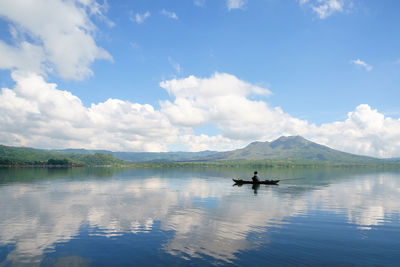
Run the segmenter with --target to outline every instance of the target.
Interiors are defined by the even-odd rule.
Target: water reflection
[[[244,185],[240,187],[232,187],[231,177],[223,178],[231,174],[215,173],[206,175],[202,173],[180,171],[174,172],[129,171],[113,171],[99,180],[93,173],[58,173],[58,179],[49,179],[45,174],[41,180],[31,173],[29,178],[4,182],[0,189],[0,246],[12,247],[2,264],[14,263],[39,264],[45,260],[46,253],[56,249],[57,244],[68,242],[79,238],[83,226],[87,226],[89,236],[101,236],[113,238],[130,234],[134,236],[139,234],[152,235],[157,231],[173,234],[160,244],[163,252],[184,259],[188,259],[210,257],[216,261],[233,262],[240,252],[253,249],[269,242],[269,232],[281,228],[290,223],[291,218],[311,216],[317,212],[333,214],[341,214],[346,217],[348,224],[353,224],[364,231],[393,220],[400,212],[400,175],[395,173],[334,175],[310,173],[308,179],[282,181],[279,186],[261,186]],[[58,260],[87,262],[76,256]],[[256,240],[248,237],[255,234],[263,237]],[[159,229],[154,226],[159,223]]]
[[[253,190],[255,195],[257,195],[257,192],[260,187],[260,185],[258,184],[253,184],[252,186],[252,190]]]
[[[253,191],[254,195],[257,195],[257,192],[260,187],[260,184],[253,184],[252,183],[251,188]],[[238,184],[236,183],[232,186],[242,187],[244,185],[242,184]],[[247,184],[246,187],[248,186]]]

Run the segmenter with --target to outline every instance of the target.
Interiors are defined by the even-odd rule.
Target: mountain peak
[[[206,160],[261,160],[276,161],[305,162],[310,161],[342,163],[364,163],[379,162],[379,160],[367,157],[355,155],[335,150],[323,145],[315,143],[306,139],[298,135],[296,136],[282,136],[271,142],[254,142],[243,148],[231,151],[221,152],[214,154]]]
[[[264,142],[258,141],[253,141],[255,142],[251,142],[248,146],[256,146],[261,145],[266,143],[270,143],[268,141]]]
[[[283,136],[275,140],[270,144],[272,148],[280,147],[283,149],[291,149],[295,147],[299,147],[299,146],[303,147],[307,145],[312,144],[312,142],[307,140],[304,138],[300,136]]]
[[[303,137],[299,135],[294,135],[296,136],[282,136],[278,138],[275,140],[273,141],[288,141],[292,140],[299,141],[306,141],[310,142],[308,140]]]

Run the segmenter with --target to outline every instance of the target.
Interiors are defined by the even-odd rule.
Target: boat
[[[267,184],[274,185],[279,184],[277,183],[281,180],[267,180],[256,182],[252,181],[248,181],[240,179],[231,179],[237,184]]]

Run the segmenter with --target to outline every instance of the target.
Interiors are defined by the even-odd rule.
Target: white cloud
[[[145,23],[144,22],[145,20],[151,16],[149,15],[151,15],[149,11],[146,12],[142,14],[138,13],[137,12],[134,16],[132,13],[130,19],[135,22],[139,24]]]
[[[189,151],[202,151],[207,150],[224,151],[236,149],[239,147],[245,147],[248,143],[225,137],[220,134],[215,136],[209,136],[205,134],[195,135],[194,136],[193,131],[188,131],[188,133],[181,133],[179,136],[179,142],[184,144],[188,147]]]
[[[176,72],[176,73],[180,74],[182,71],[182,69],[179,63],[175,61],[170,57],[168,57],[168,60],[169,62]]]
[[[400,119],[388,117],[366,104],[360,105],[353,111],[348,113],[347,120],[323,124],[318,126],[285,113],[280,107],[272,107],[265,102],[264,97],[270,94],[269,90],[243,81],[232,75],[224,73],[216,73],[208,78],[198,78],[194,76],[161,82],[160,86],[168,91],[172,99],[160,101],[161,108],[157,110],[151,105],[134,103],[117,99],[111,99],[85,107],[80,99],[67,91],[59,90],[56,84],[48,83],[39,75],[25,72],[13,72],[12,77],[16,82],[14,89],[2,88],[0,95],[0,143],[8,145],[25,146],[44,148],[64,148],[69,147],[95,149],[107,149],[117,151],[165,151],[178,144],[192,151],[209,149],[214,150],[226,150],[240,148],[255,140],[265,141],[274,139],[282,135],[301,135],[312,140],[346,152],[382,157],[400,156]],[[195,128],[207,125],[215,126],[217,133],[213,136],[203,134],[195,135]]]
[[[56,84],[47,83],[43,77],[54,68],[62,78],[82,79],[92,74],[90,63],[99,58],[111,59],[110,55],[96,44],[94,38],[96,27],[90,20],[91,15],[105,20],[106,7],[93,0],[39,0],[32,2],[20,0],[5,0],[0,2],[0,16],[8,22],[12,42],[0,41],[0,68],[13,70],[12,78],[17,82],[13,89],[3,88],[0,94],[0,143],[48,148],[65,147],[105,148],[115,150],[164,151],[170,145],[182,143],[192,150],[213,149],[233,149],[255,140],[270,140],[281,135],[299,134],[335,148],[349,152],[381,157],[400,156],[400,120],[388,117],[367,105],[360,105],[350,113],[345,121],[329,123],[317,126],[291,116],[278,107],[270,107],[263,98],[271,94],[268,89],[245,82],[230,74],[217,73],[209,78],[200,78],[193,76],[161,82],[160,86],[168,91],[172,99],[160,101],[161,110],[156,110],[153,106],[112,99],[85,107],[79,98],[66,91],[58,90]],[[301,5],[310,5],[322,19],[335,12],[343,12],[347,1],[331,0],[300,0]],[[215,136],[195,135],[193,129],[207,124],[215,126],[219,132]],[[227,1],[229,9],[242,8],[246,1]],[[371,71],[372,66],[357,58],[350,62]],[[151,13],[147,12],[131,18],[140,23],[149,17]],[[178,74],[182,72],[181,66],[170,58],[170,62]]]
[[[164,9],[162,9],[161,12],[161,14],[166,16],[172,19],[178,20],[178,17],[175,12],[168,11]]]
[[[179,80],[175,79],[168,81],[161,82],[160,86],[167,90],[171,96],[175,98],[174,102],[166,101],[161,101],[161,111],[166,114],[173,124],[188,127],[197,127],[209,123],[215,124],[225,137],[237,140],[242,140],[262,139],[274,137],[280,132],[282,133],[288,131],[294,127],[305,123],[297,119],[291,117],[279,108],[271,108],[264,101],[258,100],[251,100],[247,97],[251,95],[257,96],[268,96],[271,92],[267,89],[244,82],[232,75],[221,73],[215,73],[211,78],[197,78],[193,76]]]
[[[195,0],[193,1],[194,5],[201,7],[203,7],[205,4],[205,0]]]
[[[265,101],[249,99],[249,94],[268,95],[270,91],[239,80],[233,75],[217,73],[209,78],[199,78],[192,76],[182,79],[174,79],[160,83],[161,87],[165,88],[174,99],[174,101],[161,101],[161,112],[167,116],[173,125],[184,127],[198,127],[210,123],[217,126],[221,136],[215,136],[213,140],[206,137],[193,136],[187,137],[191,146],[212,148],[219,141],[225,148],[239,146],[255,140],[271,140],[281,135],[302,135],[318,142],[347,152],[380,157],[400,156],[400,120],[387,117],[367,105],[359,105],[354,111],[349,113],[346,121],[340,122],[327,123],[320,126],[315,125],[291,116],[278,107],[270,107]]]
[[[244,7],[247,1],[248,0],[227,0],[226,3],[228,10],[236,9],[240,9]]]
[[[400,156],[400,119],[395,119],[386,117],[375,109],[371,109],[370,105],[362,104],[357,107],[354,111],[348,113],[348,118],[342,122],[336,122],[323,124],[319,127],[313,128],[310,131],[314,136],[313,140],[340,150],[358,154],[368,155],[382,157]]]
[[[90,15],[104,17],[101,6],[97,2],[90,0],[63,1],[59,0],[50,1],[46,0],[31,1],[15,0],[0,1],[0,16],[12,25],[11,32],[13,39],[13,44],[0,43],[0,57],[6,59],[5,62],[0,63],[0,68],[7,69],[21,69],[44,73],[50,71],[54,68],[60,76],[64,78],[80,80],[93,74],[89,66],[95,59],[113,59],[106,51],[96,45],[94,38],[96,27],[90,20]]]
[[[350,7],[351,5],[351,1],[347,0],[299,0],[300,5],[304,5],[306,4],[310,6],[313,11],[317,14],[320,19],[324,19],[330,16],[335,13],[339,12],[344,12],[346,7]]]
[[[173,143],[178,133],[177,128],[171,125],[166,116],[149,105],[143,105],[115,99],[109,99],[104,102],[92,105],[88,108],[83,105],[79,98],[66,91],[58,90],[56,84],[46,83],[43,78],[35,74],[29,73],[14,72],[12,76],[16,83],[15,89],[3,88],[0,95],[0,143],[48,148],[53,147],[71,147],[104,148],[116,150],[161,151],[166,150],[166,144]]]
[[[373,67],[365,62],[359,59],[355,59],[357,60],[351,60],[350,62],[355,65],[363,67],[365,70],[370,71],[374,68]]]
[[[1,59],[0,64],[0,69],[11,69],[30,70],[39,73],[44,73],[44,68],[43,63],[46,57],[44,49],[38,45],[34,45],[28,42],[24,41],[14,46],[9,45],[0,40],[0,55]]]

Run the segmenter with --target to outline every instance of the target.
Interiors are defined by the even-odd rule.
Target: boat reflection
[[[260,184],[252,184],[251,187],[252,191],[253,189],[254,195],[257,195],[257,192],[260,187]],[[238,183],[234,183],[233,186],[242,187],[243,185],[244,184]],[[245,186],[250,186],[248,185],[247,185]]]
[[[254,194],[257,195],[257,191],[260,187],[260,185],[258,184],[253,184],[252,187]]]

